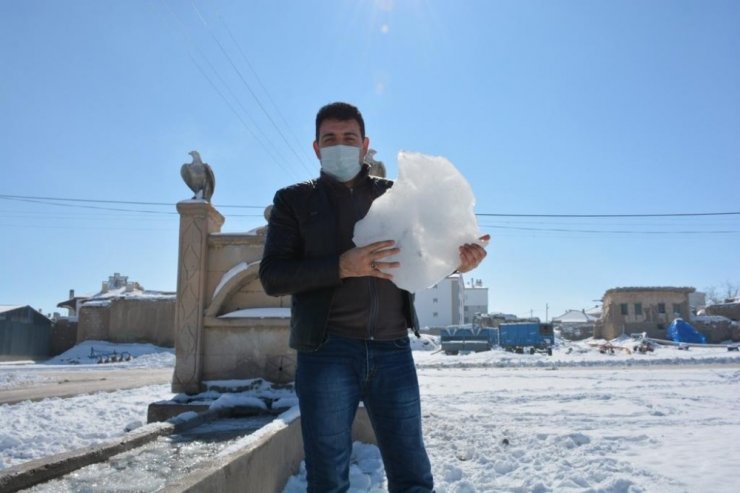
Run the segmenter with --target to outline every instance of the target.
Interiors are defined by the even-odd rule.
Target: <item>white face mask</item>
[[[320,149],[320,153],[321,169],[327,174],[341,182],[345,182],[349,181],[357,175],[361,171],[360,156],[360,148],[346,145],[336,145],[328,147],[324,147]]]

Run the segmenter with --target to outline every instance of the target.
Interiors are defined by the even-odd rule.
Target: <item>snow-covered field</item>
[[[740,454],[740,353],[717,349],[693,348],[687,352],[668,346],[647,354],[602,354],[586,342],[564,344],[551,355],[518,355],[501,351],[449,356],[435,350],[434,340],[415,342],[421,389],[425,434],[438,493],[509,491],[514,492],[737,492],[737,458]],[[0,406],[0,469],[37,457],[98,442],[123,433],[128,424],[145,421],[147,403],[172,397],[167,384],[131,390]],[[358,444],[355,448],[357,463],[353,468],[353,491],[384,491],[383,471],[375,447]],[[59,365],[0,365],[0,375],[15,374],[3,382],[6,386],[28,384],[23,378],[43,378],[43,367],[59,369]],[[164,366],[173,364],[171,353],[156,351],[147,364]],[[289,481],[285,491],[297,492],[306,486],[300,473]],[[81,371],[109,365],[71,365]],[[80,353],[89,353],[90,348],[79,348]],[[128,363],[114,363],[123,369]]]
[[[146,423],[147,407],[151,402],[171,398],[170,384],[163,384],[110,392],[102,392],[63,399],[51,398],[35,402],[26,401],[11,405],[0,405],[0,470],[26,461],[99,443],[123,434],[127,426],[131,428]],[[107,370],[113,371],[131,368],[165,368],[174,366],[174,351],[170,348],[163,348],[148,344],[116,344],[103,341],[86,341],[64,353],[41,364],[25,363],[0,363],[0,391],[30,385],[48,380],[46,374],[60,370],[81,372]],[[111,361],[114,350],[116,355],[132,355],[132,360],[98,365],[98,355],[106,355]]]

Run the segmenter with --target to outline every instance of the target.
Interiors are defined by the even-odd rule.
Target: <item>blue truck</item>
[[[552,355],[552,347],[554,343],[554,332],[552,324],[533,322],[522,322],[518,323],[508,323],[500,324],[497,331],[498,338],[497,345],[508,351],[519,353],[524,353],[526,349],[531,355],[537,352],[545,352],[549,355]]]
[[[515,322],[513,323],[503,323],[496,327],[480,327],[470,324],[448,326],[440,331],[440,341],[442,349],[446,354],[453,355],[463,351],[479,352],[489,350],[497,346],[509,351],[522,354],[526,351],[532,354],[536,352],[545,352],[552,356],[552,347],[554,343],[554,333],[552,324],[536,322]]]
[[[451,355],[457,354],[461,351],[470,351],[477,352],[490,350],[494,344],[489,329],[485,329],[476,327],[472,324],[446,326],[440,332],[440,341],[442,349],[446,354]]]

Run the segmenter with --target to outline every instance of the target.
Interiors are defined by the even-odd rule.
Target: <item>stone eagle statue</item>
[[[381,178],[386,178],[386,169],[383,162],[373,159],[377,151],[373,149],[368,149],[368,150],[363,161],[366,164],[370,166],[369,173],[370,175],[377,176]]]
[[[193,157],[192,162],[183,164],[181,168],[181,175],[186,184],[194,193],[193,199],[203,199],[210,202],[215,189],[215,179],[214,174],[210,166],[206,163],[202,162],[200,154],[194,150],[188,153]]]

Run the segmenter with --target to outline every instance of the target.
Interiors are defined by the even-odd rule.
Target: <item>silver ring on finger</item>
[[[373,270],[377,270],[377,265],[375,261],[372,261],[370,264],[371,269]]]

